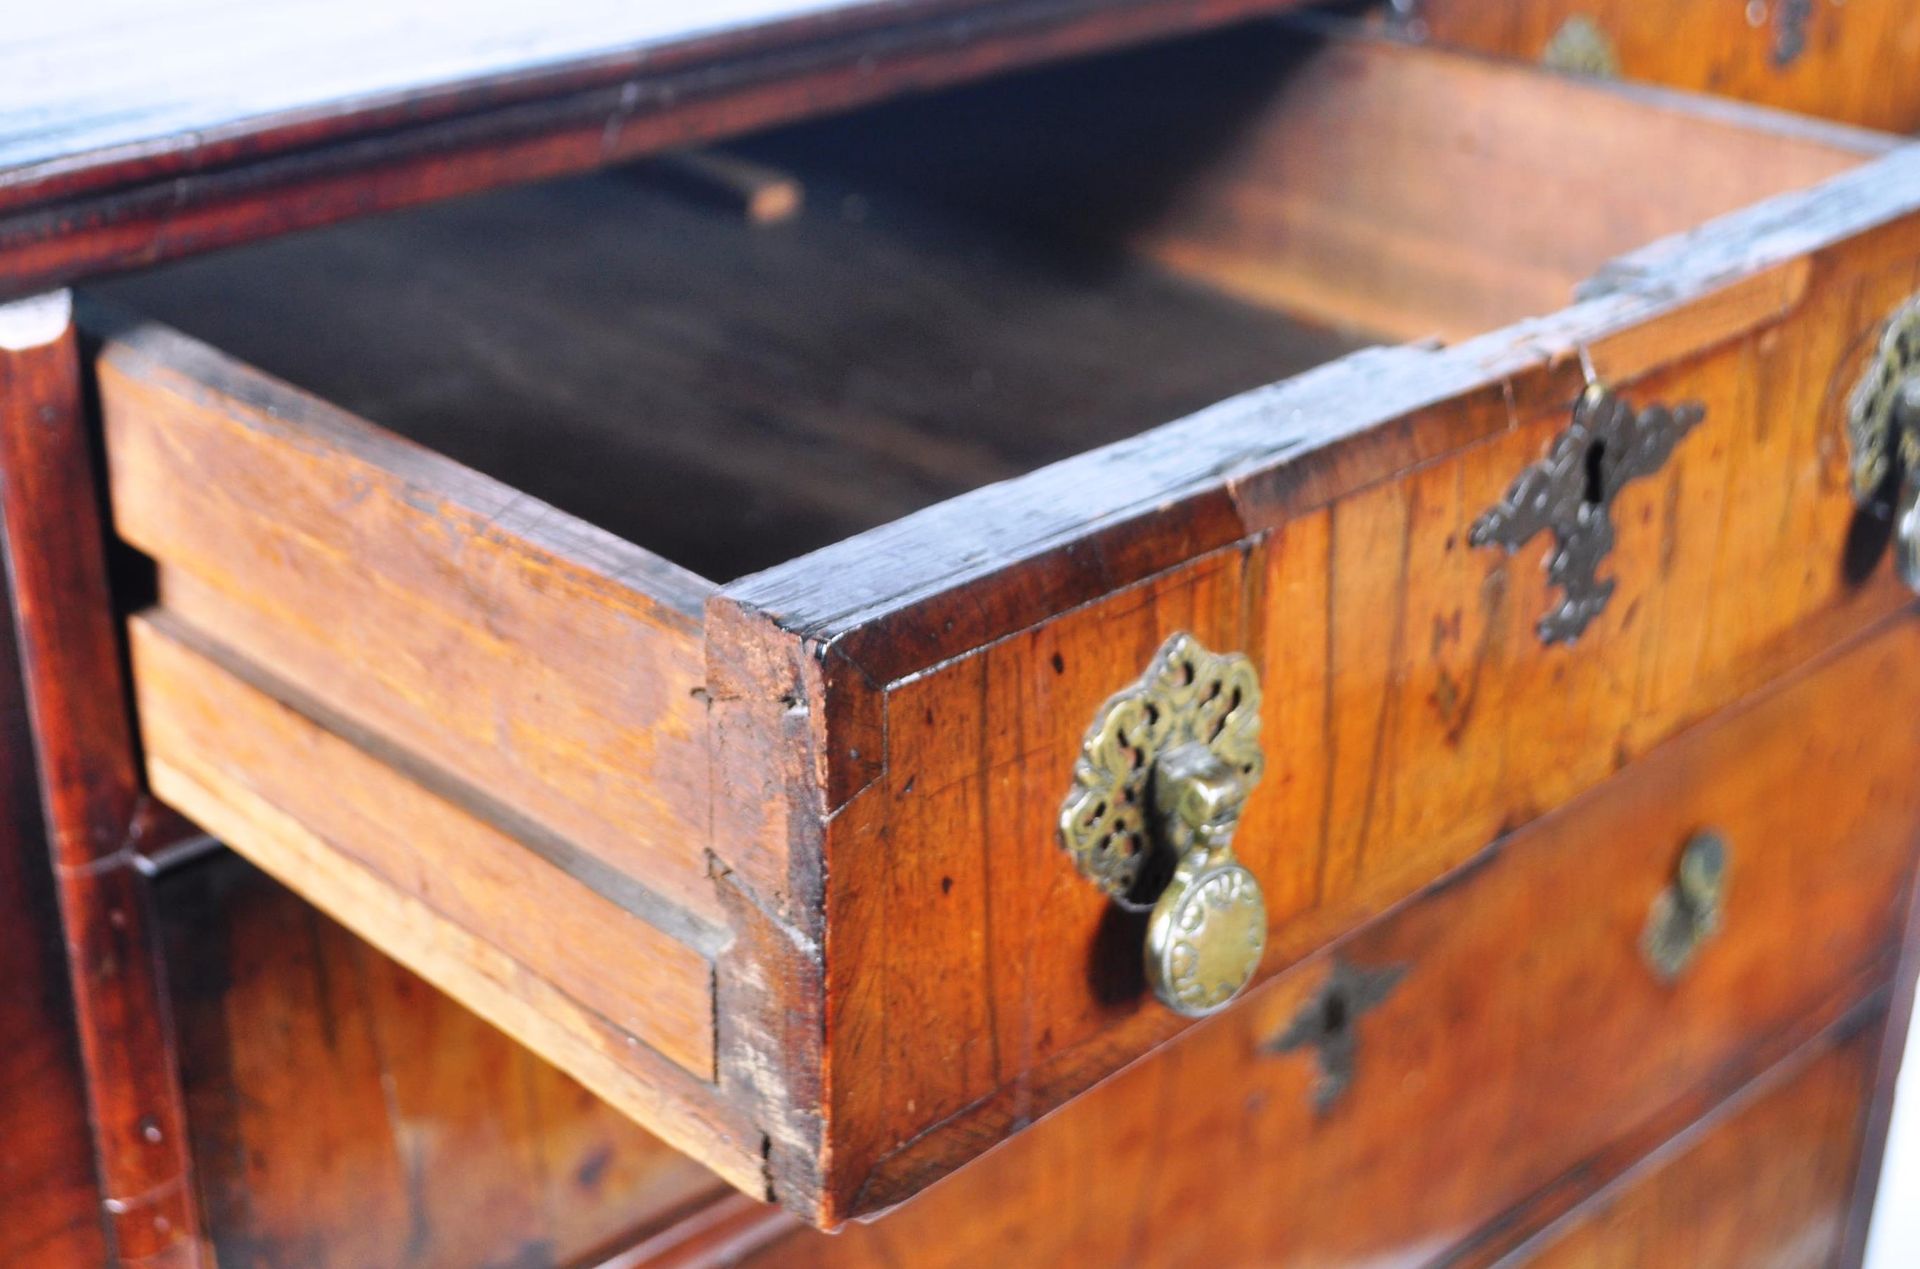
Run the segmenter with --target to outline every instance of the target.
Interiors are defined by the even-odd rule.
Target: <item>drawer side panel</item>
[[[729,1106],[714,1084],[714,971],[710,953],[621,908],[458,804],[410,781],[405,774],[324,728],[235,668],[229,655],[164,613],[135,618],[130,627],[133,676],[149,779],[155,793],[367,939],[577,1078],[626,1113],[743,1188],[761,1190],[759,1135]]]
[[[488,794],[698,918],[721,922],[705,859],[708,806],[700,603],[706,585],[653,556],[161,328],[138,325],[108,336],[97,370],[115,528],[127,541],[161,561],[177,593],[168,597],[218,640],[372,732]]]

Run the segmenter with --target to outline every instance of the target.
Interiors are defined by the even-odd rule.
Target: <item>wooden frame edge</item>
[[[168,998],[140,848],[157,815],[139,777],[122,656],[108,582],[103,525],[71,298],[60,292],[0,308],[0,502],[20,649],[63,926],[105,1216],[117,1256],[126,1263],[188,1267],[205,1263]]]

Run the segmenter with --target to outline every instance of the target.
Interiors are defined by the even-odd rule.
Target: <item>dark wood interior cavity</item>
[[[105,285],[105,292],[295,384],[716,580],[758,571],[958,494],[1139,432],[1383,339],[1458,336],[1560,306],[1579,279],[1614,253],[1756,197],[1824,177],[1883,146],[1855,133],[1787,128],[1761,110],[1727,118],[1688,103],[1370,39],[1271,24],[1045,70],[757,137],[743,148],[804,188],[804,209],[775,225],[693,196],[659,164],[500,192],[230,251]],[[1634,183],[1623,159],[1647,143],[1676,154],[1679,175],[1653,190]],[[1580,118],[1596,110],[1627,148],[1586,149]]]
[[[1342,354],[1353,340],[1226,298],[1121,254],[1051,248],[895,195],[876,185],[807,180],[808,207],[788,223],[759,227],[623,172],[530,187],[283,240],[165,269],[106,288],[114,296],[318,395],[708,576],[723,579],[768,566],[943,499],[1136,432]]]
[[[878,143],[875,122],[856,116],[758,142],[756,156],[800,179],[806,204],[796,217],[769,226],[693,197],[646,166],[470,198],[204,257],[102,286],[106,295],[712,578],[753,572],[955,495],[1138,432],[1331,359],[1369,340],[1239,300],[1096,237],[1034,230],[1029,220],[932,191],[910,192],[834,152]],[[1036,73],[994,90],[1017,98],[1051,92]],[[1123,59],[1151,94],[1155,54]],[[973,164],[973,140],[938,139]],[[1196,119],[1196,161],[1214,125]]]

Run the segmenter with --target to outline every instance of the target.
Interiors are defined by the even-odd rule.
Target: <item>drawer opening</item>
[[[1575,283],[1613,254],[1763,195],[1826,177],[1875,147],[1856,135],[1767,117],[1386,42],[1269,24],[890,105],[749,140],[739,148],[804,189],[803,210],[771,226],[686,196],[653,165],[487,195],[180,263],[105,288],[114,297],[321,397],[704,575],[724,580],[770,566],[957,494],[1133,434],[1376,342],[1460,336],[1565,304]]]

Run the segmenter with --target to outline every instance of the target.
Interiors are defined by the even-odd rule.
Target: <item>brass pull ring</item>
[[[1693,837],[1683,849],[1671,884],[1657,895],[1651,907],[1642,940],[1644,954],[1656,974],[1664,981],[1674,981],[1692,962],[1703,944],[1719,931],[1722,924],[1728,866],[1728,847],[1719,835],[1705,831]]]
[[[1920,594],[1920,295],[1899,305],[1882,323],[1876,345],[1849,397],[1846,425],[1851,491],[1856,504],[1874,516],[1892,515],[1895,566],[1900,579],[1911,589]]]
[[[1176,633],[1162,646],[1139,681],[1107,700],[1084,738],[1072,788],[1063,803],[1059,821],[1060,840],[1084,876],[1126,909],[1149,912],[1144,952],[1147,981],[1163,1004],[1185,1016],[1203,1016],[1224,1006],[1251,980],[1265,947],[1266,913],[1259,881],[1234,857],[1232,838],[1248,795],[1263,773],[1264,759],[1258,742],[1260,689],[1251,661],[1242,654],[1213,655],[1188,633]]]

